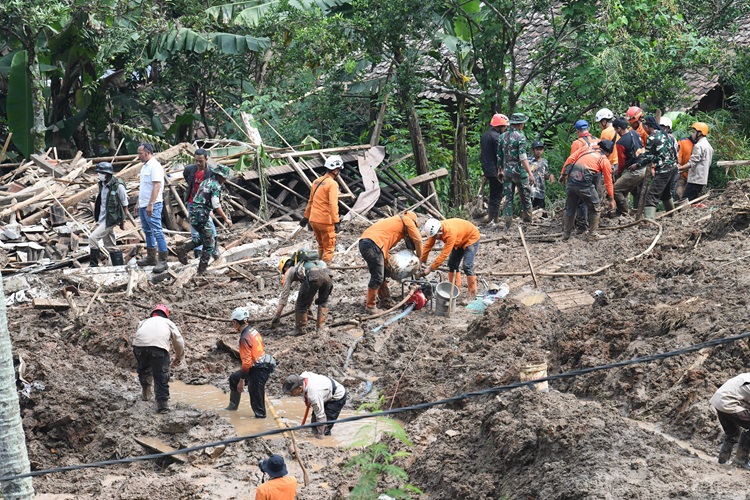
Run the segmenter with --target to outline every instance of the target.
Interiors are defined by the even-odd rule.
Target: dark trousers
[[[265,386],[272,372],[266,364],[255,364],[249,371],[245,383],[249,394],[251,407],[256,418],[265,418],[266,414],[265,399]],[[230,374],[229,381],[230,390],[236,391],[238,384],[242,377],[242,370]]]
[[[728,440],[735,442],[737,441],[743,429],[750,429],[750,411],[745,410],[741,412],[731,414],[716,410],[719,420]]]
[[[312,270],[307,272],[305,279],[301,284],[299,293],[295,308],[296,311],[304,312],[308,310],[314,299],[317,293],[318,298],[315,302],[318,307],[327,307],[327,302],[333,287],[330,271],[324,269],[322,270]]]
[[[327,421],[337,420],[346,402],[347,396],[346,391],[344,395],[340,400],[330,400],[324,403],[324,411]],[[325,435],[330,435],[334,424],[325,425]],[[315,414],[313,412],[311,422],[315,423],[317,420]]]
[[[368,288],[373,289],[378,289],[384,281],[385,266],[384,256],[382,251],[370,238],[360,239],[359,246],[360,253],[367,264],[370,275],[370,279],[368,284]]]
[[[545,198],[533,198],[532,201],[532,208],[537,208],[546,209],[546,203]]]
[[[457,272],[462,261],[463,261],[463,270],[465,275],[470,276],[474,276],[474,263],[475,257],[478,251],[479,241],[465,248],[455,248],[449,255],[447,264],[448,266],[449,272]]]
[[[159,347],[147,346],[146,347],[134,346],[133,352],[137,362],[137,370],[140,383],[142,387],[150,386],[153,378],[155,399],[158,401],[165,401],[169,399],[169,371],[170,359],[169,352]]]
[[[678,176],[677,169],[678,168],[674,167],[669,170],[657,173],[653,178],[649,186],[644,203],[644,207],[657,207],[659,200],[666,202],[672,200],[672,194],[671,189],[674,182]]]
[[[488,215],[490,219],[494,219],[499,213],[501,202],[503,195],[503,183],[497,176],[493,177],[485,176],[489,184],[489,191],[490,193],[488,205]]]
[[[702,191],[705,186],[703,185],[692,183],[688,183],[686,187],[683,195],[683,199],[688,200],[693,200],[699,197]]]

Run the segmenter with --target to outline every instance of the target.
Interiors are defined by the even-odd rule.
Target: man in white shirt
[[[726,463],[730,458],[733,446],[739,439],[739,444],[735,458],[735,463],[744,468],[750,470],[750,462],[748,462],[748,454],[750,450],[750,373],[742,373],[724,383],[716,392],[710,401],[716,411],[721,425],[725,433],[724,442],[721,447],[718,460],[720,464]]]
[[[311,423],[333,421],[337,419],[346,402],[347,391],[343,385],[328,377],[310,372],[303,372],[299,375],[290,375],[286,380],[283,386],[283,392],[295,396],[303,396],[307,409],[312,408],[312,414]],[[324,435],[330,435],[333,424],[316,427],[313,430],[317,438],[322,439]]]
[[[138,159],[144,164],[140,172],[140,181],[138,207],[142,226],[146,239],[147,258],[137,261],[138,266],[154,265],[153,273],[160,273],[167,270],[168,247],[163,232],[161,219],[163,204],[164,170],[162,166],[154,156],[154,146],[148,143],[141,143],[137,150]]]
[[[699,197],[703,189],[707,184],[709,171],[713,158],[714,150],[707,140],[707,136],[709,132],[709,128],[707,124],[702,122],[695,122],[691,128],[691,136],[695,144],[689,160],[686,164],[678,167],[678,172],[688,171],[687,185],[684,192],[682,202],[695,199]]]
[[[152,393],[151,386],[152,378],[154,385],[158,413],[169,412],[168,402],[169,396],[169,368],[181,364],[184,354],[184,340],[177,326],[168,318],[170,313],[168,306],[164,304],[157,304],[153,309],[149,317],[141,322],[132,341],[133,352],[137,362],[138,377],[142,387],[142,397],[143,401],[151,399]],[[175,360],[170,364],[170,345],[175,351]]]

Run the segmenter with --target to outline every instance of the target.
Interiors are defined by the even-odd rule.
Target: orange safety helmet
[[[696,130],[702,133],[704,135],[702,136],[707,136],[709,132],[709,128],[707,124],[703,122],[696,122],[692,124],[691,128]]]
[[[643,113],[642,109],[636,106],[631,106],[627,111],[625,115],[629,124],[639,120],[643,117]]]
[[[493,126],[508,126],[509,124],[509,120],[507,116],[503,114],[494,114],[491,120],[490,125]]]
[[[151,316],[153,316],[156,311],[160,311],[164,313],[168,319],[170,314],[170,310],[166,304],[157,304],[153,309],[151,312]]]

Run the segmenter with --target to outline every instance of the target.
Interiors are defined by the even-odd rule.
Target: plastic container
[[[525,365],[520,367],[519,376],[521,382],[542,378],[547,376],[547,363]],[[538,392],[549,392],[549,386],[547,380],[539,383],[529,384],[530,388]]]
[[[489,305],[495,301],[503,298],[508,295],[509,291],[509,287],[507,283],[502,283],[499,288],[495,293],[488,294],[484,297],[483,302],[487,305]]]
[[[435,314],[438,316],[450,316],[455,308],[456,300],[460,294],[460,291],[458,287],[449,282],[440,282],[435,289]]]
[[[465,308],[474,314],[482,314],[487,307],[486,298],[484,299],[477,297],[474,301],[470,302]]]

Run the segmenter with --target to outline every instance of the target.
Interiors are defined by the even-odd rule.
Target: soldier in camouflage
[[[509,121],[511,129],[502,134],[498,141],[498,165],[503,167],[504,192],[505,200],[504,210],[506,231],[511,226],[514,200],[514,189],[518,190],[521,198],[522,210],[522,218],[524,222],[531,222],[531,210],[532,204],[531,187],[535,182],[528,162],[526,150],[526,140],[523,130],[528,117],[520,113],[516,113],[511,116]]]
[[[230,228],[232,223],[221,207],[220,200],[221,187],[231,175],[230,169],[222,165],[211,168],[214,176],[203,181],[194,196],[190,213],[190,223],[197,233],[192,240],[180,246],[175,250],[181,263],[187,264],[187,253],[198,246],[202,246],[198,270],[198,274],[203,274],[206,270],[215,245],[212,229],[210,223],[210,214],[214,209],[225,221]]]
[[[674,210],[674,204],[671,194],[671,188],[678,174],[678,166],[675,141],[670,135],[663,132],[654,116],[647,116],[643,123],[646,130],[649,134],[646,145],[646,151],[638,159],[638,163],[643,166],[653,164],[654,175],[647,192],[644,204],[644,217],[651,220],[655,219],[656,208],[660,199],[663,203],[666,211]]]

